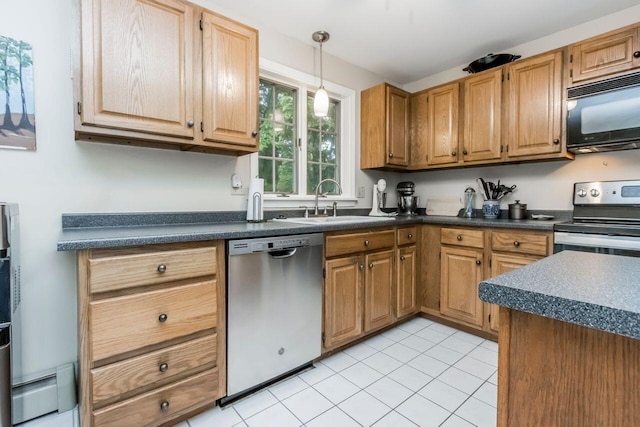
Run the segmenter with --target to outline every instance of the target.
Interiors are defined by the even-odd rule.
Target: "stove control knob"
[[[577,195],[580,197],[585,197],[587,194],[586,190],[582,189],[581,189],[577,191]]]
[[[600,193],[597,189],[593,189],[590,191],[590,195],[593,197],[597,197],[601,194]]]

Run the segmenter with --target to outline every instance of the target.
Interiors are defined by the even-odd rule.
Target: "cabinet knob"
[[[258,134],[259,133],[255,130],[251,132],[251,136],[254,137],[256,137]]]
[[[477,260],[475,261],[476,265],[481,265],[481,261],[479,260]]]
[[[407,238],[408,236],[408,239],[412,239],[413,235],[412,237],[412,234],[408,234]]]
[[[393,153],[389,153],[389,155],[387,155],[391,158],[394,157]]]
[[[457,154],[457,152],[456,151],[452,151],[451,155],[455,157]]]
[[[640,58],[640,51],[635,51],[633,54],[634,58]]]
[[[365,246],[369,246],[369,240],[365,240],[364,243]]]
[[[159,264],[157,268],[158,273],[165,273],[167,269],[166,265],[164,264]]]
[[[401,256],[400,259],[401,261],[405,261],[406,257],[405,259],[405,256]]]
[[[163,401],[160,406],[161,411],[167,411],[169,407],[169,402],[167,401]]]
[[[515,241],[514,240],[513,245],[516,247],[520,246],[520,242],[519,241]]]
[[[167,314],[163,313],[164,314],[159,315],[158,320],[162,323],[166,322],[168,318]]]
[[[374,264],[373,263],[369,263],[369,267],[371,270],[374,266]]]
[[[461,235],[457,235],[456,238],[459,242],[460,241],[462,240],[462,236]]]
[[[364,265],[362,264],[360,264],[359,267],[360,270],[364,270]]]
[[[190,128],[194,126],[194,122],[193,120],[189,120],[187,123],[187,126]]]
[[[553,144],[558,145],[560,142],[560,140],[558,139],[554,139],[553,142]]]
[[[162,372],[166,372],[168,369],[168,364],[166,363],[161,363],[159,366],[159,371]]]
[[[464,150],[463,151],[463,155],[467,155],[468,153],[466,149]]]

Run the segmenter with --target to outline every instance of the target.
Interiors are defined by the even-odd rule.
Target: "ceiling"
[[[489,53],[497,53],[518,45],[638,4],[639,0],[382,0],[214,0],[230,10],[310,45],[318,46],[310,39],[313,32],[319,30],[329,31],[331,39],[322,46],[325,52],[373,72],[399,84],[405,84],[472,61]]]

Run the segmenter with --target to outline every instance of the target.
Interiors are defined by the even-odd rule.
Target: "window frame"
[[[298,134],[300,141],[297,156],[299,163],[296,167],[298,194],[291,194],[285,197],[277,194],[265,194],[264,201],[264,207],[285,208],[297,208],[303,205],[309,206],[313,204],[315,196],[300,193],[306,192],[307,176],[307,92],[313,93],[319,86],[316,77],[260,57],[260,77],[278,83],[296,88],[299,103],[297,120]],[[335,201],[342,207],[355,206],[357,200],[355,196],[356,150],[355,132],[356,120],[356,91],[325,80],[324,85],[330,97],[340,101],[339,130],[340,128],[339,147],[340,156],[339,173],[341,185],[343,191],[342,195],[330,195],[318,202],[321,206],[328,205]],[[251,176],[258,176],[258,153],[252,153],[251,158]]]

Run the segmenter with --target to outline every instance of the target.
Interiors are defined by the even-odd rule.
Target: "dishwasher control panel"
[[[323,245],[323,237],[321,233],[316,234],[309,234],[294,236],[282,236],[267,238],[263,238],[229,241],[229,255],[235,255],[259,252],[265,252],[276,251],[286,249]]]

